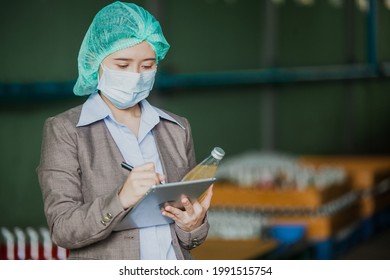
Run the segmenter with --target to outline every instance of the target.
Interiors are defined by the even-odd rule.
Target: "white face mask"
[[[112,70],[105,67],[101,64],[103,72],[98,81],[98,85],[97,89],[101,91],[104,96],[108,98],[113,105],[119,109],[126,109],[135,105],[145,98],[147,98],[153,86],[156,74],[156,70],[142,72],[140,73]]]

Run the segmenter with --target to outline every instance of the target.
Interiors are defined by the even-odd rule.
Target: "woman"
[[[156,19],[142,8],[134,4],[115,2],[102,9],[95,17],[85,36],[78,57],[79,76],[73,92],[77,95],[91,95],[84,104],[45,121],[40,165],[37,170],[44,200],[45,212],[53,242],[69,250],[69,259],[191,259],[190,250],[205,241],[209,226],[205,217],[213,194],[210,187],[203,202],[192,202],[183,197],[184,211],[168,205],[161,213],[174,220],[173,224],[120,231],[113,231],[115,227],[143,194],[152,186],[163,180],[169,182],[178,181],[196,164],[190,126],[186,119],[154,107],[145,100],[153,86],[158,62],[163,59],[169,48]],[[136,167],[130,173],[119,165],[123,160]]]

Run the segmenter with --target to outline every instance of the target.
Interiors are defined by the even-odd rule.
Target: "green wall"
[[[11,106],[1,105],[0,118],[1,138],[0,151],[1,155],[0,166],[0,212],[5,214],[0,226],[12,226],[43,225],[45,224],[41,194],[35,170],[39,163],[40,150],[43,122],[47,117],[60,113],[65,108],[75,106],[76,102],[72,100],[61,100],[54,102],[37,104],[33,105],[13,105]]]
[[[390,133],[388,128],[390,121],[390,82],[388,78],[370,80],[296,83],[273,85],[275,133],[274,147],[277,151],[299,154],[390,154]],[[264,64],[263,55],[265,43],[263,34],[265,1],[252,0],[240,1],[205,0],[178,1],[166,0],[161,5],[161,13],[157,17],[162,21],[165,34],[172,47],[159,69],[171,73],[201,73],[260,68]],[[109,1],[86,0],[80,1],[28,0],[22,1],[8,1],[0,11],[1,57],[0,83],[8,83],[74,81],[77,76],[77,53],[83,37],[95,13]],[[44,225],[41,196],[35,172],[39,160],[42,126],[45,119],[83,102],[84,98],[70,97],[66,99],[38,100],[32,103],[4,100],[0,106],[0,127],[1,131],[0,150],[0,213],[7,213],[0,224],[8,226]],[[191,121],[198,160],[204,158],[214,146],[222,146],[226,151],[228,156],[251,150],[263,149],[262,109],[266,86],[232,86],[228,87],[196,88],[155,92],[150,101],[163,108],[187,117]],[[342,64],[347,62],[345,19],[345,11],[328,6],[328,1],[317,1],[313,7],[303,7],[290,0],[277,8],[278,20],[274,63],[276,67],[311,66]],[[378,8],[378,56],[381,61],[390,61],[390,12],[380,4]],[[354,13],[355,61],[361,63],[367,62],[366,14],[356,9]],[[153,8],[153,1],[135,1]]]

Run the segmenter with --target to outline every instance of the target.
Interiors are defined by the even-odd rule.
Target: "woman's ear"
[[[101,66],[101,64],[99,65],[98,74],[98,80],[99,80],[103,72],[103,70]]]

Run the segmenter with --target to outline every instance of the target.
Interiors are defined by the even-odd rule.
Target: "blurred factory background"
[[[224,0],[156,1],[132,1],[146,8],[159,20],[171,48],[164,61],[160,63],[155,88],[149,100],[152,104],[188,118],[191,124],[198,161],[206,157],[214,146],[223,147],[227,155],[221,164],[210,216],[212,227],[208,241],[193,252],[196,258],[305,258],[322,259],[339,258],[377,235],[389,232],[390,194],[388,178],[390,173],[390,0]],[[77,55],[84,35],[96,12],[112,1],[94,0],[75,1],[24,0],[20,1],[4,1],[0,10],[0,130],[0,211],[3,215],[0,225],[0,258],[50,258],[50,249],[56,254],[55,258],[63,258],[65,254],[62,248],[51,247],[44,216],[42,200],[35,170],[39,162],[43,123],[45,119],[84,102],[85,98],[73,96],[72,90],[77,74]],[[37,249],[38,243],[47,244],[45,254]],[[34,247],[29,253],[21,246]],[[7,246],[13,246],[13,253],[7,252]]]

